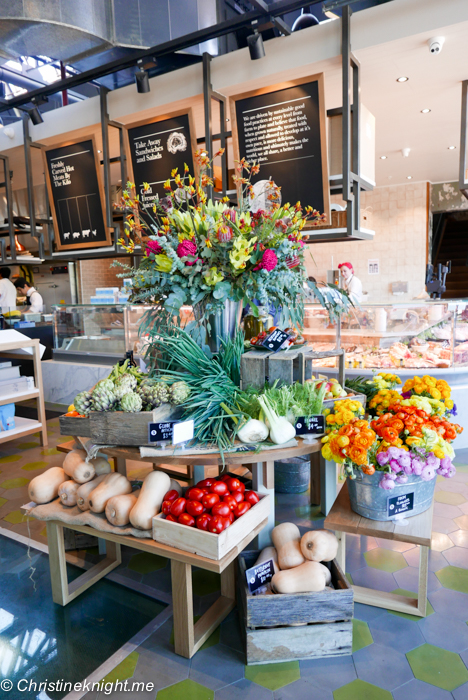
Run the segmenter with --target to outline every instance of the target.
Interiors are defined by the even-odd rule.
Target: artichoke
[[[166,384],[162,382],[158,382],[152,389],[152,395],[155,401],[157,406],[163,403],[168,403],[170,395],[169,388]]]
[[[74,404],[76,411],[82,415],[88,416],[92,406],[92,393],[88,391],[82,391],[76,396],[74,400]]]
[[[111,411],[115,406],[117,400],[114,392],[109,390],[106,385],[99,382],[94,389],[91,400],[92,404],[92,410],[97,411]]]
[[[121,409],[126,412],[130,412],[135,413],[142,411],[143,405],[142,399],[140,395],[136,393],[132,392],[127,392],[122,398],[120,402]]]
[[[191,391],[189,386],[185,381],[174,382],[170,388],[169,393],[169,400],[171,404],[176,405],[183,404],[181,403],[185,402],[190,395]]]
[[[133,375],[125,374],[116,381],[114,391],[115,395],[118,400],[122,399],[125,394],[132,392],[136,389],[137,385],[137,379]]]
[[[93,396],[95,394],[96,390],[103,390],[111,392],[114,392],[114,383],[111,379],[107,378],[102,380],[98,381],[94,388],[93,392]]]

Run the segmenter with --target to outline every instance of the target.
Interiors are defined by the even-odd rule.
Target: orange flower
[[[369,464],[369,465],[362,466],[361,469],[362,472],[367,475],[371,475],[375,473],[375,469],[373,465]]]
[[[391,427],[384,427],[381,431],[381,436],[388,442],[392,444],[398,439],[398,434],[396,430]]]
[[[404,428],[405,427],[403,421],[397,418],[394,419],[389,421],[389,425],[399,432],[400,433]]]
[[[365,420],[358,420],[354,422],[354,427],[359,428],[367,428],[368,426],[368,422]]]
[[[349,450],[349,457],[354,463],[358,465],[364,465],[367,461],[367,449],[364,448],[358,445],[352,445]]]
[[[345,436],[349,436],[353,434],[353,429],[352,425],[348,424],[341,427],[338,432],[341,435]]]

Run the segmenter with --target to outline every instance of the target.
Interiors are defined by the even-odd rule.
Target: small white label
[[[173,426],[173,438],[172,442],[174,446],[175,445],[186,442],[194,438],[194,421],[192,420],[182,422],[176,423]]]
[[[379,273],[379,259],[368,259],[368,274],[371,275],[378,275]]]

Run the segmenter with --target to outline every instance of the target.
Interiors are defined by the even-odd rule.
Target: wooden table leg
[[[63,526],[53,521],[46,521],[47,535],[47,540],[49,552],[49,562],[53,602],[65,607],[68,601],[68,583],[66,565]]]
[[[221,595],[228,598],[235,600],[236,598],[236,559],[221,573]]]
[[[328,515],[336,499],[337,493],[337,489],[336,466],[335,462],[326,460],[320,454],[320,467],[321,511],[324,515]]]
[[[253,490],[262,493],[270,494],[270,512],[267,526],[262,530],[254,541],[253,547],[257,549],[262,549],[271,544],[271,532],[275,525],[275,504],[274,481],[274,462],[260,462],[251,464]]]
[[[419,579],[418,590],[418,609],[421,616],[425,617],[427,612],[427,599],[428,577],[428,569],[429,547],[420,545]]]
[[[127,476],[126,471],[126,459],[121,457],[114,457],[114,471],[119,473],[125,476]]]
[[[193,609],[192,578],[192,574],[191,565],[181,562],[175,560],[171,560],[172,593],[173,605],[174,631],[174,638],[175,652],[180,655],[186,658],[191,658],[194,652],[194,632]]]

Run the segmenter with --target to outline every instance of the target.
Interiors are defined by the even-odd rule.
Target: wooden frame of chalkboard
[[[278,92],[312,83],[317,83],[318,118],[321,164],[322,201],[324,205],[301,200],[303,205],[310,205],[326,215],[326,224],[330,223],[330,193],[328,171],[328,160],[326,130],[326,117],[324,87],[324,74],[320,73],[312,76],[287,81],[236,95],[230,97],[230,107],[232,127],[234,156],[237,161],[241,159],[240,148],[239,127],[236,107],[238,102],[248,100],[252,102],[252,98],[268,95],[274,96]],[[260,175],[252,181],[268,178],[270,174],[265,172],[265,168],[261,167]],[[285,196],[282,202],[289,201],[294,204],[299,197]],[[284,192],[284,183],[279,182],[275,183],[281,187]],[[304,228],[316,228],[311,223]],[[280,97],[277,102],[282,102]],[[275,101],[274,106],[278,106]]]
[[[90,248],[111,246],[112,242],[111,233],[106,224],[104,190],[100,173],[100,164],[97,153],[96,143],[93,133],[88,136],[77,138],[42,148],[50,206],[52,212],[55,237],[55,243],[58,251],[69,251]],[[90,240],[81,242],[73,241],[73,237],[70,243],[66,243],[63,236],[64,232],[60,230],[58,219],[57,204],[52,185],[52,178],[46,153],[86,143],[91,141],[92,147],[92,161],[95,167],[96,184],[98,192],[91,194],[98,195],[100,204],[100,211],[96,214],[101,217],[102,221],[98,222],[101,234],[97,240]],[[81,197],[86,195],[77,195]],[[73,235],[71,231],[69,234]]]
[[[193,168],[190,168],[190,175],[194,175],[198,182],[199,171],[195,159],[197,140],[193,112],[190,107],[151,117],[143,120],[125,125],[125,147],[129,177],[130,181],[135,183],[137,188],[140,183],[136,182],[130,143],[132,137],[131,132],[135,129],[148,125],[159,123],[168,120],[174,119],[181,116],[187,116],[188,120],[188,126]],[[171,179],[171,168],[170,166],[163,176],[164,180]],[[179,168],[179,174],[183,177],[183,168]]]

